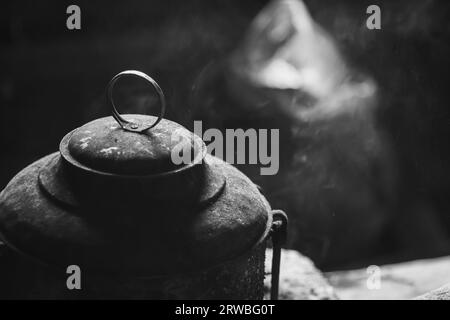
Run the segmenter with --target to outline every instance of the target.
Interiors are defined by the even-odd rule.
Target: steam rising
[[[341,113],[355,111],[359,108],[370,105],[376,93],[376,84],[369,78],[355,73],[344,60],[331,36],[317,24],[313,20],[303,2],[296,0],[278,0],[272,2],[262,11],[258,15],[253,22],[242,47],[235,55],[233,62],[234,71],[245,81],[258,88],[272,89],[284,91],[282,95],[275,95],[279,106],[296,118],[305,121],[332,117]]]

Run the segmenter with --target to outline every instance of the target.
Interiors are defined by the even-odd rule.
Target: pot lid
[[[127,175],[156,175],[176,171],[190,166],[201,161],[205,148],[202,139],[177,123],[164,119],[159,122],[158,126],[143,132],[136,132],[125,130],[119,125],[113,117],[105,117],[90,122],[74,130],[63,138],[60,148],[66,160],[78,166],[83,166],[105,173]],[[152,116],[140,115],[124,115],[126,121],[154,122],[157,118]],[[185,163],[174,160],[171,156],[176,152],[181,153],[188,152],[190,161]]]
[[[88,123],[74,130],[65,136],[61,142],[60,147],[61,154],[67,161],[76,166],[108,174],[133,175],[159,175],[181,170],[200,162],[206,153],[206,148],[201,138],[177,123],[163,118],[165,110],[165,101],[163,93],[157,83],[144,73],[137,71],[124,71],[115,76],[108,85],[108,95],[112,105],[112,116],[98,119]],[[112,95],[114,84],[121,76],[133,76],[142,78],[149,82],[155,89],[159,98],[161,109],[159,117],[145,115],[131,114],[122,116],[117,111]]]

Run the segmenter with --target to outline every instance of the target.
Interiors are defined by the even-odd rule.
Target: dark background
[[[72,129],[98,117],[110,115],[104,96],[104,88],[112,76],[125,69],[140,69],[155,78],[163,89],[168,101],[167,117],[192,129],[192,119],[210,120],[211,114],[199,112],[199,97],[192,98],[197,80],[207,66],[223,61],[239,44],[252,20],[268,1],[166,1],[143,1],[131,0],[118,2],[96,1],[19,1],[1,1],[0,10],[0,182],[1,189],[24,166],[57,149],[60,139]],[[282,178],[298,169],[289,162],[292,156],[292,136],[285,130],[281,132],[281,176],[265,179],[252,175],[252,171],[243,170],[269,190],[266,194],[274,206],[287,210],[293,221],[292,227],[307,231],[294,231],[289,246],[300,250],[310,256],[321,267],[327,269],[344,268],[370,263],[379,263],[450,254],[450,188],[449,145],[450,117],[448,80],[450,59],[449,34],[449,7],[445,1],[376,1],[382,10],[382,31],[370,31],[362,27],[367,16],[364,10],[373,2],[363,1],[305,1],[314,19],[335,38],[342,53],[361,70],[371,75],[380,88],[380,100],[376,115],[377,129],[387,137],[395,166],[395,183],[386,187],[393,188],[382,233],[376,233],[375,239],[368,248],[353,251],[352,245],[332,246],[345,236],[354,243],[360,241],[343,228],[333,238],[326,233],[315,238],[327,240],[327,248],[314,245],[314,239],[302,235],[316,232],[313,226],[295,223],[302,220],[302,208],[296,211],[295,200],[296,185],[291,185]],[[240,113],[239,101],[233,99],[234,107],[228,112],[218,112],[229,126],[242,127],[254,125],[285,128],[291,126],[290,120],[280,114],[266,115]],[[66,28],[66,7],[75,3],[81,8],[82,30],[71,31]],[[211,88],[213,96],[222,97],[228,95],[221,86]],[[281,197],[271,191],[282,186],[290,190]],[[358,229],[358,222],[348,221],[354,230]],[[321,193],[310,201],[320,201]],[[133,92],[131,83],[125,93]]]

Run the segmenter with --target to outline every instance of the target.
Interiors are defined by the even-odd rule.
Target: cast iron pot
[[[280,247],[285,239],[287,218],[281,210],[272,211],[269,204],[253,182],[234,167],[207,153],[204,142],[197,136],[178,124],[163,118],[165,107],[164,95],[155,81],[139,71],[125,71],[113,77],[107,89],[112,104],[113,116],[94,120],[68,133],[61,141],[59,151],[44,157],[25,168],[13,178],[0,195],[0,240],[4,243],[0,253],[0,296],[5,298],[95,298],[202,299],[263,299],[264,264],[267,241],[271,235],[274,249],[272,265],[272,298],[277,299]],[[159,117],[131,114],[122,116],[117,111],[112,98],[113,85],[121,77],[126,75],[144,78],[153,85],[160,99],[161,112]],[[70,272],[75,266],[81,272],[81,286],[73,288],[69,284]],[[175,151],[183,155],[189,154],[191,161],[177,164],[171,157]]]

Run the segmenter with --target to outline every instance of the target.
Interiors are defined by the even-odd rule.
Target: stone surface
[[[294,250],[282,250],[281,257],[280,276],[279,299],[282,300],[331,300],[338,299],[333,289],[322,275],[320,271],[316,268],[310,259],[302,255],[298,252]],[[272,249],[267,249],[266,254],[266,261],[265,266],[266,270],[265,285],[266,292],[265,299],[270,299],[271,268],[272,262]]]
[[[332,272],[325,274],[340,299],[351,300],[355,299],[362,300],[366,299],[371,300],[385,299],[389,300],[406,299],[411,299],[440,287],[445,284],[450,282],[450,256],[439,258],[420,260],[389,265],[380,266],[380,288],[370,290],[366,284],[370,276],[366,269]],[[442,288],[429,294],[424,295],[422,299],[450,299],[449,288],[448,284],[446,288]]]
[[[438,289],[432,291],[426,294],[420,296],[415,299],[418,300],[450,300],[450,284],[448,284]]]

